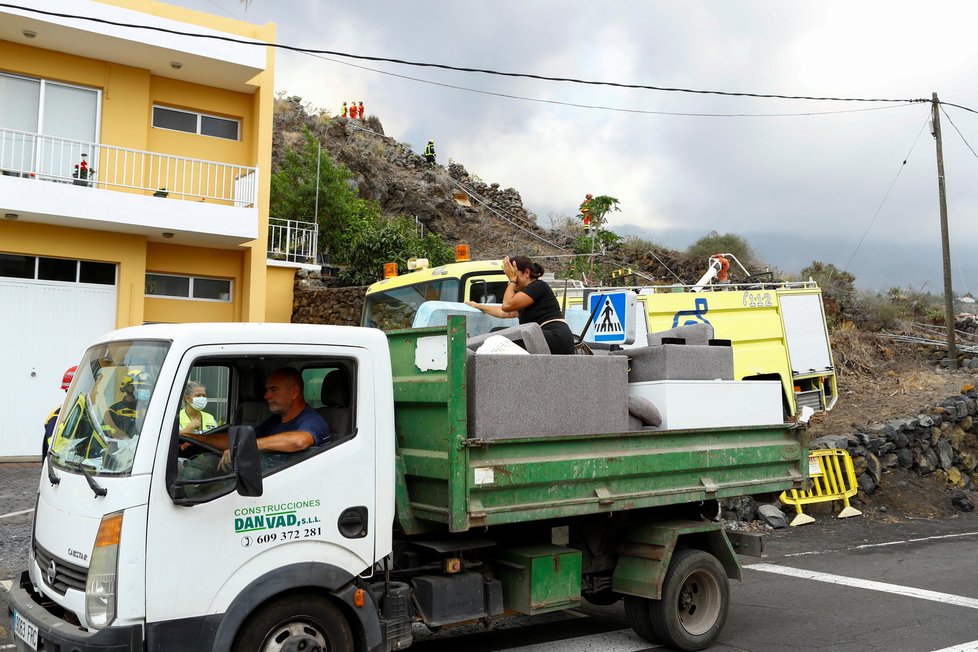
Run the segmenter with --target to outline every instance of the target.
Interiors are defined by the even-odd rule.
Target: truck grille
[[[35,542],[34,547],[35,558],[40,570],[41,577],[45,583],[57,592],[62,595],[70,588],[85,592],[87,580],[87,569],[56,557]]]

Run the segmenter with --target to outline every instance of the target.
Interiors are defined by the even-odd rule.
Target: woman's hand
[[[188,413],[189,421],[180,431],[181,434],[193,434],[202,429],[202,416],[198,415],[197,417],[189,417]]]
[[[507,277],[509,281],[516,281],[519,272],[515,265],[510,261],[509,257],[504,257],[502,264],[503,270]]]
[[[464,303],[469,306],[476,309],[481,310],[482,310],[482,305],[472,300],[468,300]]]

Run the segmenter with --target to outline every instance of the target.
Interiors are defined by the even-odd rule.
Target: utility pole
[[[940,105],[936,91],[932,95],[932,116],[933,132],[936,142],[936,152],[938,176],[940,215],[943,261],[945,312],[949,365],[951,370],[957,370],[957,353],[955,337],[955,327],[952,286],[947,211],[945,176],[943,157],[942,141],[939,115]]]

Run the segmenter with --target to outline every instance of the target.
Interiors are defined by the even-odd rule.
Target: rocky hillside
[[[401,215],[415,218],[429,231],[439,234],[450,244],[462,242],[469,244],[474,258],[498,258],[518,251],[531,255],[567,253],[568,237],[538,228],[533,215],[527,211],[517,190],[482,181],[458,163],[431,166],[409,146],[385,135],[381,123],[376,118],[360,121],[309,115],[297,97],[277,101],[273,147],[273,168],[283,159],[287,147],[301,144],[303,123],[321,141],[325,150],[354,174],[351,182],[362,197],[378,202],[385,217]]]

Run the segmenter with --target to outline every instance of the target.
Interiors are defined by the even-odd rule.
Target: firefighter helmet
[[[151,378],[148,372],[138,368],[130,368],[129,373],[125,376],[123,378],[120,385],[120,390],[124,391],[131,387],[143,386],[147,386],[151,385]]]

